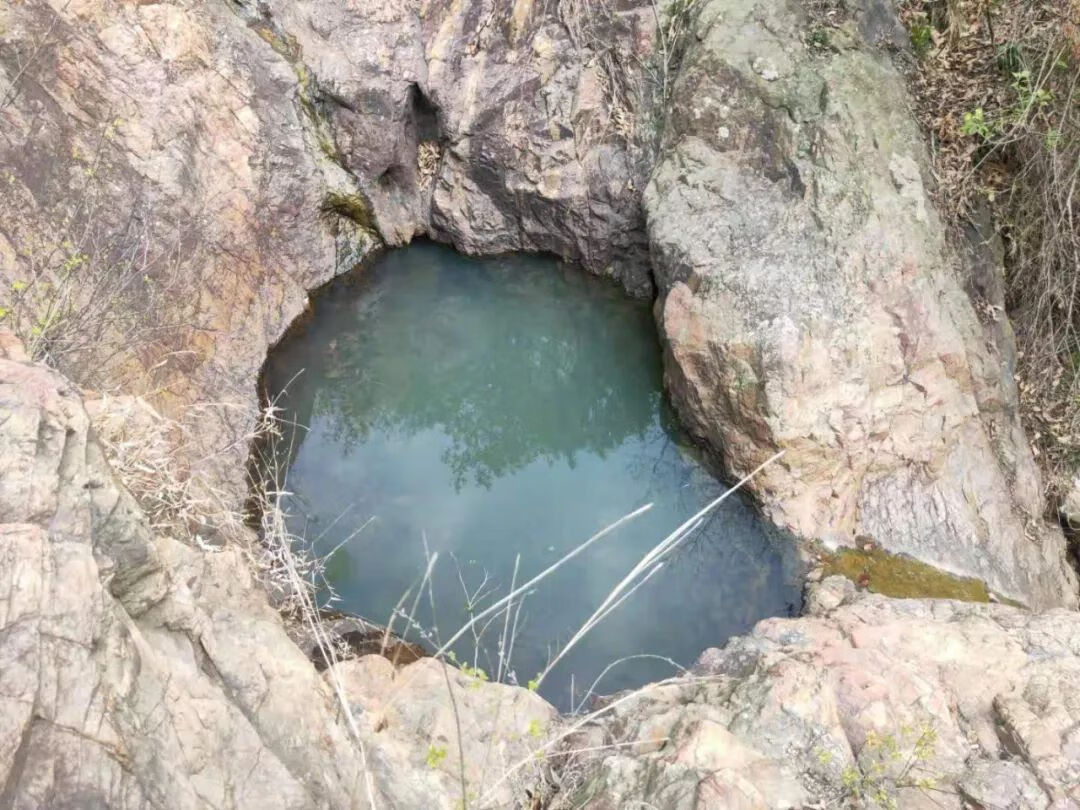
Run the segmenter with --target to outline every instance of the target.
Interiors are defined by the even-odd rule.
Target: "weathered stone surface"
[[[390,244],[400,244],[422,233],[450,242],[463,252],[549,251],[595,272],[615,277],[637,295],[652,293],[639,199],[648,168],[634,141],[644,84],[641,66],[650,53],[655,20],[651,4],[640,0],[607,6],[566,3],[487,0],[441,3],[424,0],[362,0],[348,4],[323,0],[273,0],[247,12],[250,20],[266,19],[293,38],[318,87],[344,165],[357,177],[371,201],[380,232]],[[421,144],[431,150],[428,170],[421,170]]]
[[[674,86],[662,157],[646,196],[647,236],[639,200],[649,169],[648,135],[654,129],[654,7],[644,0],[609,4],[407,0],[130,3],[29,1],[0,8],[0,155],[5,193],[0,198],[0,307],[10,310],[12,285],[39,277],[89,296],[119,266],[125,284],[100,290],[74,348],[53,345],[59,364],[81,382],[152,395],[158,408],[195,426],[196,462],[240,503],[258,372],[267,350],[305,305],[305,292],[358,260],[382,239],[393,245],[425,233],[469,251],[546,250],[613,277],[639,295],[652,290],[646,247],[654,265],[670,387],[686,423],[741,473],[782,447],[787,454],[753,484],[773,518],[804,536],[848,544],[861,535],[959,574],[978,576],[1000,593],[1035,605],[1075,603],[1075,579],[1065,565],[1061,534],[1043,524],[1039,482],[1016,415],[1007,324],[979,322],[963,289],[961,265],[983,263],[952,251],[925,189],[925,155],[897,73],[869,41],[903,41],[889,10],[872,3],[845,30],[817,29],[796,0],[714,0],[703,2]],[[997,301],[992,271],[963,280],[974,294]]]
[[[371,738],[381,751],[390,752],[422,778],[436,783],[424,807],[518,807],[538,776],[533,755],[557,728],[558,712],[536,694],[521,688],[487,682],[430,657],[398,669],[384,656],[370,655],[336,665],[325,677],[339,676],[355,714],[376,731]]]
[[[692,676],[642,690],[618,702],[573,744],[618,745],[576,763],[586,771],[579,787],[560,799],[568,807],[617,808],[631,801],[662,808],[779,808],[842,805],[860,791],[868,802],[879,792],[878,806],[913,808],[1007,807],[1012,808],[1080,807],[1080,755],[1076,731],[1080,717],[1080,614],[1060,610],[1038,615],[1003,606],[927,600],[895,600],[856,591],[846,579],[828,578],[810,603],[821,609],[802,619],[768,619],[724,649],[706,651]]]
[[[903,82],[885,54],[857,33],[887,11],[857,5],[853,23],[840,31],[817,25],[799,2],[780,0],[713,0],[702,3],[677,83],[663,154],[645,196],[670,391],[686,423],[723,456],[732,472],[744,474],[782,448],[786,454],[750,484],[773,518],[802,536],[849,545],[860,535],[958,574],[982,578],[994,590],[1032,605],[1076,604],[1076,578],[1065,562],[1062,533],[1041,521],[1043,503],[1037,473],[1017,416],[1009,330],[994,322],[983,327],[961,285],[967,272],[928,196],[929,171],[921,137],[909,114]]]
[[[289,640],[237,549],[205,554],[171,539],[153,536],[132,497],[117,484],[89,427],[88,417],[73,386],[56,373],[28,363],[10,346],[0,361],[0,663],[3,685],[0,708],[0,802],[6,807],[229,808],[366,806],[360,755],[336,717],[330,695],[309,662]],[[383,759],[372,759],[376,796],[406,806],[422,806],[407,781],[389,787],[385,778],[396,770]]]
[[[196,425],[200,464],[215,467],[218,480],[243,498],[247,434],[254,423],[256,379],[267,349],[305,306],[306,292],[363,253],[373,238],[344,217],[322,212],[327,195],[356,193],[356,182],[317,150],[317,128],[305,113],[302,84],[291,64],[221,2],[126,3],[110,0],[64,3],[33,0],[0,5],[0,252],[0,302],[11,320],[25,311],[23,330],[28,335],[49,301],[64,295],[79,315],[70,321],[75,346],[61,340],[49,349],[55,362],[83,386],[152,395],[157,406]]]
[[[843,544],[863,535],[1035,605],[1075,604],[1075,578],[1065,566],[1061,535],[1043,525],[1038,481],[1016,415],[1007,324],[979,321],[962,287],[996,302],[993,274],[963,275],[970,258],[952,250],[927,194],[926,158],[897,74],[869,42],[904,39],[881,3],[843,30],[818,31],[795,0],[703,0],[678,79],[662,157],[646,196],[647,238],[637,200],[648,168],[634,139],[652,30],[651,3],[426,2],[25,0],[0,6],[0,305],[14,318],[14,292],[36,318],[58,287],[80,313],[74,340],[44,347],[82,383],[153,395],[158,407],[187,419],[202,444],[191,457],[239,501],[259,368],[268,349],[305,305],[306,292],[378,246],[426,233],[469,251],[549,250],[647,294],[644,246],[651,248],[670,386],[686,422],[742,473],[781,447],[787,455],[753,484],[772,517],[801,534]],[[110,472],[71,383],[32,365],[0,334],[0,807],[365,807],[369,781],[379,807],[453,806],[462,797],[456,757],[465,757],[466,784],[492,789],[489,766],[515,760],[553,716],[532,694],[483,684],[423,659],[395,676],[376,658],[334,667],[357,714],[363,753],[352,742],[325,683],[286,635],[237,550],[204,552],[154,532]],[[635,743],[585,760],[591,778],[577,795],[596,806],[779,807],[833,801],[871,774],[885,738],[911,749],[910,730],[935,729],[934,748],[920,764],[943,792],[897,785],[900,807],[984,805],[995,796],[1021,808],[1078,804],[1077,615],[860,596],[832,580],[810,596],[810,618],[763,622],[752,635],[703,656],[699,676],[641,692],[584,735],[596,744]],[[499,782],[493,802],[522,795]]]
[[[377,655],[338,666],[357,716],[355,740],[333,691],[288,636],[237,547],[208,552],[169,537],[155,536],[134,499],[118,484],[91,429],[88,416],[74,387],[57,373],[28,362],[20,346],[0,330],[0,673],[0,804],[6,807],[332,808],[369,807],[454,807],[460,795],[457,723],[465,735],[465,775],[476,789],[494,782],[507,761],[524,758],[555,723],[555,709],[526,689],[482,682],[427,658],[395,671],[389,660]],[[511,806],[521,778],[492,792],[489,807]],[[424,765],[430,746],[455,752],[429,768]]]

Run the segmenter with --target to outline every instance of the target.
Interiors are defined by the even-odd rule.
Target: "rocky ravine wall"
[[[465,0],[453,3],[296,0],[139,3],[29,1],[0,8],[0,69],[5,92],[1,124],[0,267],[8,289],[43,265],[86,271],[79,250],[105,257],[135,248],[146,266],[108,309],[131,314],[143,331],[111,364],[84,350],[65,366],[80,383],[152,394],[157,405],[194,425],[193,463],[239,502],[247,434],[254,420],[256,379],[266,351],[305,306],[305,293],[381,244],[398,244],[425,232],[468,251],[547,250],[616,278],[637,295],[656,290],[670,388],[686,424],[740,474],[781,448],[787,455],[753,483],[754,492],[772,517],[801,536],[848,544],[863,538],[986,582],[998,592],[1036,606],[1077,603],[1060,531],[1044,523],[1037,472],[1016,416],[1011,334],[999,316],[980,318],[961,286],[972,262],[952,249],[928,195],[925,153],[885,46],[904,40],[890,11],[873,3],[838,28],[821,28],[797,2],[731,0],[701,3],[674,89],[659,162],[646,189],[657,118],[647,69],[655,31],[651,4]],[[980,288],[995,289],[993,262]]]
[[[254,422],[257,378],[266,353],[306,305],[305,292],[361,261],[372,249],[427,233],[467,251],[547,250],[619,279],[635,295],[652,294],[639,198],[648,166],[627,146],[642,61],[647,57],[654,23],[649,2],[623,3],[611,15],[586,14],[584,4],[480,1],[251,2],[180,0],[158,3],[29,1],[0,6],[0,167],[0,261],[5,293],[43,267],[56,276],[138,256],[134,282],[108,300],[110,309],[133,313],[140,326],[138,342],[78,353],[60,364],[83,384],[149,392],[168,414],[186,416],[199,444],[195,462],[238,500],[243,498],[246,436]]]
[[[788,453],[755,487],[773,517],[804,534],[846,542],[859,535],[989,581],[995,589],[1039,605],[1076,602],[1059,535],[1041,524],[1037,480],[1015,417],[1007,325],[977,319],[957,280],[965,277],[927,197],[923,149],[904,110],[903,88],[877,42],[894,24],[881,10],[819,35],[796,3],[703,1],[678,82],[661,158],[645,198],[646,231],[633,193],[645,187],[647,162],[623,136],[649,113],[611,79],[612,64],[632,78],[652,45],[651,7],[628,1],[597,21],[583,2],[293,2],[30,0],[0,5],[0,268],[5,294],[36,269],[94,265],[74,252],[100,248],[108,263],[140,247],[142,280],[109,302],[112,310],[137,320],[146,339],[111,364],[109,347],[69,359],[79,383],[142,392],[195,427],[191,460],[238,501],[259,369],[267,349],[305,305],[305,292],[379,245],[426,232],[470,250],[550,249],[643,293],[656,284],[671,387],[686,421],[740,472],[779,446]],[[72,383],[26,361],[5,337],[0,370],[0,682],[0,807],[364,807],[370,790],[379,807],[454,807],[459,799],[453,711],[432,687],[443,675],[424,661],[390,702],[386,665],[368,658],[342,671],[359,722],[367,769],[322,681],[286,636],[236,551],[201,552],[188,538],[157,537],[109,471]],[[668,692],[644,690],[587,731],[602,743],[634,743],[578,762],[583,800],[625,795],[672,807],[788,806],[844,796],[844,769],[872,760],[867,735],[930,722],[938,731],[935,806],[992,805],[995,795],[1022,807],[1075,807],[1077,787],[1076,614],[860,597],[833,581],[811,599],[812,618],[767,622]],[[556,724],[550,709],[523,690],[460,683],[468,775],[488,805],[507,805],[536,779],[495,785],[490,765],[527,757],[535,721],[548,735]],[[429,766],[430,745],[448,756]]]
[[[133,499],[117,484],[89,427],[89,420],[75,388],[58,374],[30,364],[8,334],[0,332],[0,406],[4,415],[0,432],[0,572],[3,690],[0,706],[0,800],[5,807],[192,807],[340,805],[359,772],[359,760],[341,728],[329,721],[330,698],[307,660],[290,645],[236,550],[207,555],[178,542],[154,537]]]

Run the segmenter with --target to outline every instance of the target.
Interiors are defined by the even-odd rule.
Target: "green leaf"
[[[429,768],[435,768],[445,760],[448,754],[447,747],[437,747],[433,745],[429,745],[426,757],[426,763]]]

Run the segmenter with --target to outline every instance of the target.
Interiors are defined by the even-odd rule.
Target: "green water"
[[[294,440],[287,469],[291,526],[325,552],[343,543],[331,559],[327,574],[342,609],[384,624],[425,569],[426,552],[439,555],[430,591],[419,600],[408,638],[446,639],[467,620],[470,600],[480,608],[509,592],[516,557],[520,554],[519,585],[617,518],[650,501],[653,509],[590,548],[527,595],[520,612],[510,668],[521,684],[533,678],[646,551],[722,490],[680,433],[664,397],[658,344],[649,306],[627,299],[615,286],[543,258],[522,255],[476,261],[429,243],[387,253],[357,277],[336,282],[318,296],[311,325],[272,354],[264,381],[292,421],[307,427]],[[721,644],[765,616],[789,614],[800,598],[793,546],[770,530],[743,500],[732,497],[665,565],[557,665],[541,686],[541,692],[563,709],[572,707],[606,666],[620,658],[641,654],[661,656],[687,667],[705,647]],[[613,667],[596,688],[602,694],[671,675],[670,663],[639,657]],[[455,647],[458,658],[496,673],[501,619],[476,643],[470,635]]]

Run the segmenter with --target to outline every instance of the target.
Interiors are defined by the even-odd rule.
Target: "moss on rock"
[[[373,218],[371,204],[363,195],[357,192],[348,193],[333,191],[327,193],[322,202],[322,211],[346,218],[368,231],[375,232],[376,228]]]
[[[891,554],[872,544],[865,549],[841,548],[835,551],[821,553],[822,568],[825,576],[838,574],[846,577],[872,592],[896,598],[942,598],[984,603],[991,601],[991,593],[984,582],[977,578],[957,576],[905,555]],[[995,595],[994,600],[1016,605],[1011,600],[999,598]]]

